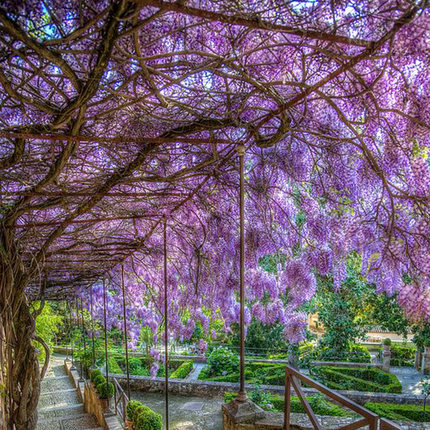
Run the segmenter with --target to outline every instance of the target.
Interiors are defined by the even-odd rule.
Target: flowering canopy
[[[430,317],[430,172],[428,162],[430,139],[430,18],[426,1],[379,1],[305,2],[270,0],[231,1],[195,0],[173,2],[166,0],[119,1],[29,0],[24,2],[6,1],[0,10],[1,158],[1,234],[15,243],[24,272],[20,279],[30,293],[43,292],[48,298],[62,297],[87,288],[110,271],[114,285],[120,283],[120,265],[124,265],[132,337],[143,323],[155,328],[162,323],[162,222],[165,216],[168,224],[169,282],[169,307],[171,327],[175,335],[189,337],[197,320],[207,329],[209,320],[200,308],[220,309],[227,326],[238,319],[238,182],[236,145],[246,145],[246,287],[253,314],[264,322],[283,321],[288,339],[299,340],[305,319],[296,309],[316,292],[315,273],[332,276],[337,289],[345,276],[345,258],[354,250],[363,255],[363,271],[381,292],[400,292],[400,301],[409,314],[417,318]],[[279,257],[277,277],[259,268],[259,258],[270,254]],[[188,308],[191,314],[188,320],[181,319],[181,310]],[[112,310],[121,296],[111,295]],[[411,281],[406,287],[403,278],[406,273]]]

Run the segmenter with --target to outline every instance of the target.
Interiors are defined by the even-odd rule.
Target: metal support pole
[[[83,368],[82,359],[82,355],[79,362],[79,373],[80,377],[79,378],[79,382],[84,382],[83,373]],[[81,325],[81,322],[79,318],[79,312],[78,299],[79,298],[75,297],[76,319],[78,324]],[[82,347],[82,333],[81,335],[81,349]],[[82,330],[82,325],[81,328]]]
[[[91,323],[91,327],[92,335],[91,333],[92,345],[92,364],[91,368],[94,369],[96,368],[95,364],[96,360],[95,349],[95,337],[94,328],[93,309],[93,286],[91,286],[90,293],[90,305]]]
[[[247,398],[245,387],[245,331],[244,324],[245,302],[245,287],[244,282],[245,260],[245,239],[244,234],[245,230],[244,219],[244,165],[245,147],[241,145],[236,148],[239,156],[239,166],[240,184],[239,194],[240,196],[239,201],[240,235],[240,385],[237,400],[240,401],[245,401]]]
[[[103,282],[103,299],[104,321],[104,337],[105,343],[104,341],[105,353],[105,365],[106,381],[107,387],[109,384],[109,373],[108,360],[107,329],[107,313],[106,304],[107,300],[106,295],[106,281],[104,277]],[[109,405],[108,408],[109,410]]]
[[[128,343],[127,320],[126,306],[125,299],[125,292],[124,273],[124,269],[123,264],[121,268],[122,287],[123,307],[123,317],[124,329],[125,343],[126,363],[127,385],[127,395],[129,400],[131,399],[130,394],[130,387],[129,366]]]
[[[169,428],[169,409],[168,386],[168,299],[168,292],[167,285],[168,287],[167,264],[167,221],[165,216],[164,218],[164,229],[163,233],[164,239],[164,303],[165,325],[165,340],[164,338],[165,346],[165,408],[166,430],[170,429]]]
[[[81,317],[82,329],[82,334],[84,357],[86,356],[86,347],[85,328],[85,323],[83,309],[83,304],[82,299],[81,297],[80,302]],[[81,360],[81,365],[83,368],[83,360]],[[84,372],[84,370],[82,370],[82,375]]]
[[[74,361],[74,344],[72,336],[73,331],[72,329],[73,321],[72,314],[72,310],[69,302],[68,306],[69,310],[70,332],[70,336],[71,354],[71,370],[76,370],[75,364]]]

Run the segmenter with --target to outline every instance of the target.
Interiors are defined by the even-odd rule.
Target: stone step
[[[36,430],[61,430],[65,429],[69,430],[91,430],[89,429],[99,430],[104,429],[99,426],[94,416],[90,414],[83,413],[76,415],[67,415],[63,414],[55,418],[39,420],[37,426]]]
[[[55,391],[47,393],[42,393],[40,396],[38,406],[39,411],[42,412],[47,409],[58,407],[67,407],[71,405],[81,404],[76,390],[68,390],[63,390]]]
[[[77,404],[65,406],[59,406],[51,407],[43,409],[39,409],[38,412],[39,420],[44,420],[56,418],[60,418],[63,416],[69,416],[84,415],[84,409],[83,404]]]

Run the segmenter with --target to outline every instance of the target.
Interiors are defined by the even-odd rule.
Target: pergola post
[[[95,369],[96,368],[95,364],[96,360],[95,349],[95,337],[94,328],[93,307],[93,286],[91,286],[90,293],[90,307],[91,325],[91,329],[92,335],[91,333],[92,347],[92,364],[91,369]]]
[[[72,310],[69,302],[68,306],[69,312],[70,331],[70,335],[71,355],[71,370],[76,370],[74,358],[74,344],[72,336],[73,332],[72,327],[73,325]]]
[[[75,297],[76,319],[76,321],[78,325],[81,325],[81,329],[82,329],[81,320],[80,322],[79,314],[79,310],[78,299],[79,298]],[[83,369],[82,358],[81,356],[79,363],[79,382],[84,382],[83,373]],[[81,345],[82,343],[82,333],[81,335]]]
[[[168,377],[168,299],[168,290],[167,261],[167,220],[164,215],[163,235],[164,243],[164,303],[165,325],[165,337],[164,341],[165,351],[165,410],[166,430],[170,429],[169,428],[169,410]]]
[[[239,156],[239,174],[240,178],[239,197],[239,213],[240,235],[240,274],[239,285],[240,307],[240,347],[239,351],[240,357],[240,380],[238,396],[228,404],[222,405],[223,415],[223,422],[224,428],[235,428],[242,423],[250,424],[263,417],[265,413],[263,409],[253,402],[247,396],[245,386],[245,323],[244,319],[245,313],[245,227],[244,200],[244,166],[245,146],[240,145],[236,148]]]
[[[82,333],[83,351],[83,357],[85,357],[86,353],[86,348],[85,329],[85,323],[83,309],[83,302],[81,297],[80,302],[81,319],[82,329]],[[84,380],[83,376],[84,372],[83,365],[83,359],[81,359],[81,377],[82,381],[81,382]]]
[[[107,303],[106,284],[106,280],[107,279],[103,278],[103,300],[104,322],[104,337],[105,359],[105,372],[106,384],[108,387],[109,383],[109,376],[108,355],[107,334]],[[110,409],[110,403],[108,400],[108,412]]]
[[[239,157],[239,174],[240,178],[239,201],[240,237],[240,281],[239,285],[240,291],[240,384],[238,396],[238,401],[245,401],[247,398],[245,387],[245,330],[244,323],[245,301],[245,287],[244,283],[245,263],[245,240],[244,233],[245,229],[244,220],[244,166],[245,146],[239,145],[237,149]]]
[[[122,264],[121,271],[122,296],[123,314],[124,333],[125,341],[126,364],[127,386],[127,395],[129,400],[131,399],[130,392],[130,385],[129,366],[128,343],[127,320],[126,306],[125,299],[125,294],[124,271],[124,267]]]

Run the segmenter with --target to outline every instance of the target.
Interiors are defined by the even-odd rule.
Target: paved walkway
[[[412,367],[398,367],[392,366],[390,369],[390,373],[396,375],[400,381],[402,385],[402,393],[405,394],[422,395],[421,386],[421,381],[424,377],[424,375]]]
[[[42,383],[42,389],[38,407],[38,418],[37,430],[87,430],[92,429],[101,430],[93,416],[84,412],[83,405],[78,398],[76,389],[72,384],[65,372],[64,367],[64,357],[55,357],[54,355],[51,359],[48,371]]]
[[[202,370],[206,365],[206,363],[194,363],[193,365],[193,369],[185,379],[184,377],[184,381],[197,381],[200,373]]]
[[[169,430],[222,430],[222,419],[221,406],[225,401],[220,398],[204,398],[192,396],[182,396],[169,394]],[[147,392],[133,391],[130,396],[134,400],[138,400],[163,416],[163,423],[165,412],[165,398],[163,393],[151,393]]]

